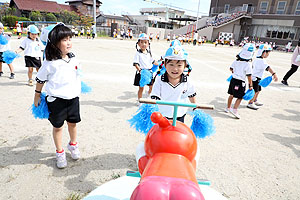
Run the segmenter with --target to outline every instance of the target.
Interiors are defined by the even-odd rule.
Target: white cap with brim
[[[242,50],[239,54],[239,57],[246,60],[250,60],[253,56],[254,50],[254,45],[250,43],[248,43],[244,45]]]
[[[171,46],[166,52],[164,57],[165,59],[174,60],[187,60],[188,53],[180,46],[178,45],[174,45],[176,46]]]
[[[271,51],[272,49],[273,48],[269,45],[265,44],[261,44],[259,47],[259,49],[258,49],[256,57],[261,57],[264,51]]]

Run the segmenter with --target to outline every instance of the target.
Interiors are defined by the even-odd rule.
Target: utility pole
[[[96,0],[93,0],[93,16],[95,25],[96,27]]]

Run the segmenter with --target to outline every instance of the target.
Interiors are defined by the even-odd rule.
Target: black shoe
[[[0,72],[0,76],[2,76],[3,72]]]
[[[11,73],[9,78],[12,79],[14,79],[15,78],[15,74],[13,73]]]
[[[288,84],[286,80],[282,80],[281,83],[287,86],[288,86]]]

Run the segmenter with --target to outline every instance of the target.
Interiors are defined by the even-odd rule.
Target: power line
[[[168,4],[162,3],[158,1],[154,0],[143,0],[143,1],[156,4],[159,5],[172,8],[176,8],[175,9],[187,11],[197,13],[197,11],[183,8],[176,6],[175,6]],[[199,12],[199,13],[204,14],[209,14],[204,12]]]

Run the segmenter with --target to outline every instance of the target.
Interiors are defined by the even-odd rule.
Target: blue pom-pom
[[[230,82],[232,78],[232,74],[230,77],[228,77],[227,81]]]
[[[157,65],[153,64],[153,65],[152,69],[151,69],[153,73],[157,71],[159,67],[159,65]]]
[[[41,93],[40,100],[40,104],[36,108],[34,104],[31,106],[31,110],[34,117],[35,118],[44,119],[48,119],[49,117],[49,112],[45,97],[46,97],[45,93]]]
[[[139,81],[140,87],[143,87],[151,82],[152,76],[152,72],[151,74],[150,70],[144,69],[142,69],[140,73],[141,74],[140,83]]]
[[[272,81],[272,76],[269,76],[263,79],[259,82],[259,85],[263,87],[267,87]]]
[[[194,133],[197,138],[204,138],[211,135],[215,133],[215,129],[214,122],[213,118],[208,114],[207,114],[202,111],[197,109],[197,110],[194,111],[190,113],[193,117],[192,126],[191,124],[191,129]]]
[[[6,37],[2,34],[0,34],[0,45],[4,45],[8,44],[8,41]]]
[[[244,100],[250,100],[254,97],[255,93],[254,89],[250,90],[249,88],[243,97]]]
[[[82,81],[81,82],[81,93],[86,94],[91,92],[92,90],[92,88]]]
[[[7,63],[7,64],[11,64],[15,58],[17,58],[21,56],[13,51],[9,50],[6,51],[4,51],[2,55],[3,59],[3,61]]]
[[[158,111],[158,106],[155,104],[142,104],[139,108],[135,115],[130,119],[127,121],[129,122],[131,127],[135,128],[137,131],[142,133],[147,134],[150,129],[154,126],[154,123],[152,122],[150,117],[152,113]]]

